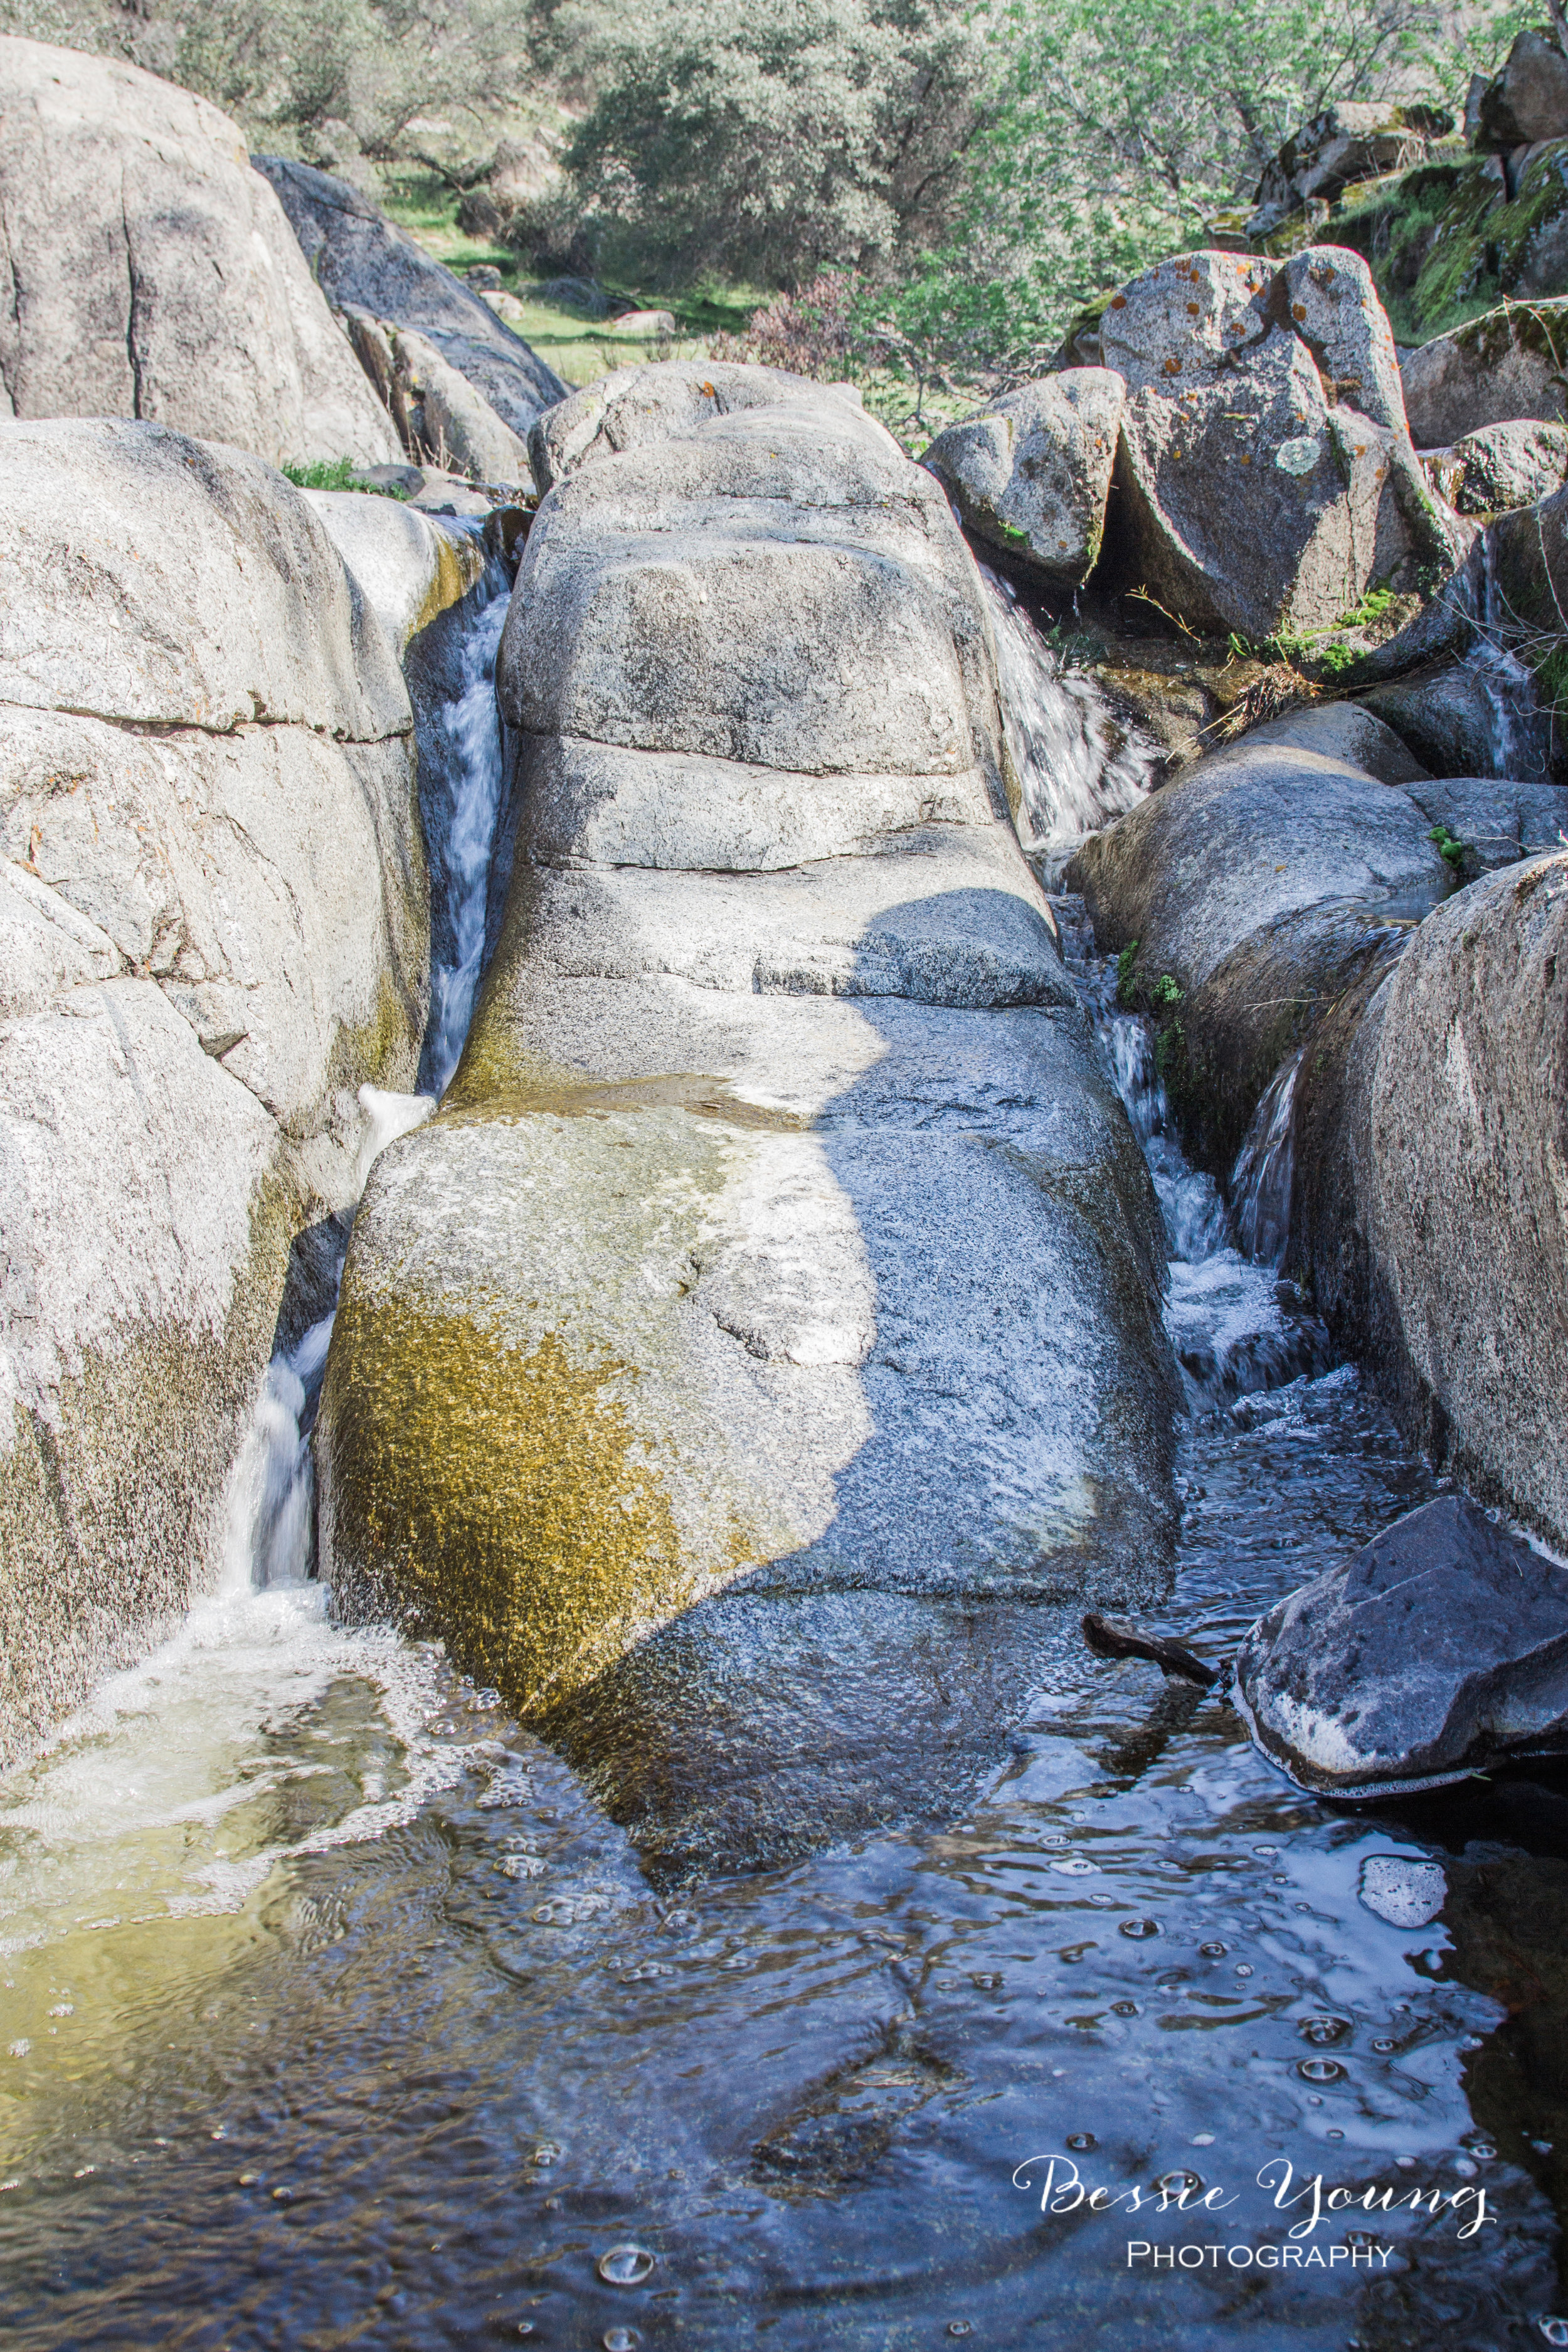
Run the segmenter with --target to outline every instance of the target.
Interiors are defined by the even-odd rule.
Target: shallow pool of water
[[[1559,1795],[1504,1783],[1416,1819],[1336,1811],[1300,1797],[1252,1752],[1224,1701],[1064,1643],[1058,1685],[1021,1728],[1011,1762],[963,1822],[826,1855],[782,1874],[654,1897],[626,1845],[555,1759],[426,1652],[330,1627],[313,1589],[211,1602],[172,1647],[120,1683],[0,1800],[0,2248],[5,2340],[23,2346],[847,2345],[1081,2345],[1471,2347],[1536,2344],[1557,2311],[1554,2121],[1568,1864],[1551,1858]],[[1219,1656],[1259,1608],[1430,1491],[1355,1374],[1341,1370],[1199,1417],[1184,1444],[1183,1573],[1163,1622]],[[1359,1898],[1362,1864],[1379,1854],[1439,1859],[1449,1882],[1441,1916],[1414,1929],[1390,1926]],[[1302,2179],[1395,2192],[1393,2211],[1276,2210],[1280,2158]],[[1121,2203],[1041,2212],[1042,2159],[1056,2156],[1055,2206],[1069,2164]],[[598,2265],[626,2244],[654,2257],[642,2284],[608,2284]]]

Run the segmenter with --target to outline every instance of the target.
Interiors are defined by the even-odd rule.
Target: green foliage
[[[317,461],[310,463],[285,463],[280,470],[297,488],[325,491],[343,492],[350,491],[405,499],[407,494],[400,488],[371,483],[356,478],[356,461],[345,457],[334,461]]]
[[[1339,616],[1333,625],[1340,629],[1365,628],[1383,618],[1395,602],[1394,592],[1389,589],[1372,588],[1367,590],[1355,606]]]
[[[1457,871],[1462,867],[1468,845],[1443,823],[1438,823],[1431,828],[1428,836],[1436,846],[1441,856]]]
[[[664,279],[688,278],[708,269],[797,289],[827,267],[880,270],[941,236],[954,220],[987,60],[960,0],[580,0],[554,20],[574,34],[578,66],[595,93],[566,157],[583,203],[599,223],[606,255]]]
[[[1133,939],[1120,951],[1117,961],[1117,980],[1116,1001],[1124,1009],[1130,1007],[1132,1001],[1134,989],[1134,968],[1141,942]]]
[[[1162,974],[1151,992],[1152,1003],[1162,1008],[1173,1009],[1184,1002],[1185,992],[1169,972]]]

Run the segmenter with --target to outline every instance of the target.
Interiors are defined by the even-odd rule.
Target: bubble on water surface
[[[1069,2135],[1065,2142],[1068,2148],[1076,2152],[1084,2152],[1091,2150],[1097,2146],[1095,2134],[1085,2132]]]
[[[656,2258],[648,2250],[630,2243],[613,2246],[600,2257],[596,2266],[597,2275],[607,2284],[618,2286],[636,2286],[645,2282],[655,2267]]]
[[[1304,2080],[1322,2084],[1337,2081],[1342,2077],[1345,2070],[1337,2061],[1323,2059],[1307,2059],[1299,2063],[1297,2072]]]
[[[1121,1922],[1120,1931],[1121,1935],[1134,1940],[1149,1939],[1157,1936],[1161,1933],[1158,1922],[1146,1917],[1138,1917]]]
[[[1315,2016],[1304,2020],[1300,2028],[1300,2038],[1321,2046],[1331,2046],[1342,2041],[1352,2030],[1349,2021],[1332,2016]]]

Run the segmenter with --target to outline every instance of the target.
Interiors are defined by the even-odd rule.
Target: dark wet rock
[[[1407,1515],[1367,1545],[1350,1563],[1289,1596],[1248,1630],[1235,1664],[1236,1699],[1256,1743],[1300,1785],[1317,1793],[1358,1798],[1437,1785],[1508,1758],[1568,1749],[1568,1570],[1534,1550],[1461,1496],[1445,1496]]]
[[[1473,110],[1472,143],[1478,151],[1502,153],[1528,144],[1568,137],[1568,60],[1554,33],[1542,28],[1522,31],[1514,40],[1502,71],[1479,93]]]
[[[1004,397],[973,416],[950,426],[935,438],[921,462],[945,485],[967,529],[1054,584],[1076,587],[1085,583],[1100,553],[1124,394],[1122,380],[1108,369],[1075,369],[1047,376]]]
[[[1511,420],[1479,429],[1447,449],[1423,453],[1423,461],[1442,496],[1462,514],[1483,515],[1531,506],[1563,488],[1568,470],[1568,428],[1535,420]]]
[[[1394,974],[1332,1006],[1313,1036],[1298,1094],[1291,1254],[1335,1335],[1362,1352],[1406,1430],[1443,1466],[1561,1546],[1568,1544],[1568,1473],[1561,1434],[1568,1423],[1568,1218],[1561,1171],[1568,1160],[1568,850],[1510,864],[1460,891],[1417,929]]]
[[[1360,698],[1363,707],[1395,732],[1431,775],[1441,777],[1505,777],[1544,782],[1552,770],[1553,728],[1551,714],[1540,709],[1530,674],[1522,666],[1481,655],[1371,689]]]
[[[1404,362],[1402,373],[1405,410],[1412,436],[1420,449],[1446,448],[1483,427],[1517,419],[1562,424],[1565,410],[1563,361],[1568,358],[1568,299],[1509,303],[1421,346]]]
[[[1462,776],[1411,785],[1410,797],[1424,813],[1464,847],[1456,867],[1467,882],[1485,872],[1568,845],[1568,786]]]
[[[1128,590],[1144,588],[1189,626],[1265,640],[1283,629],[1330,631],[1373,583],[1402,581],[1414,564],[1452,573],[1468,547],[1466,530],[1431,497],[1405,429],[1394,341],[1364,262],[1343,248],[1307,248],[1281,269],[1254,257],[1207,251],[1163,261],[1113,297],[1099,322],[1100,351],[1128,385],[1107,545],[1106,573]]]
[[[440,357],[475,389],[511,433],[522,439],[540,412],[565,397],[569,389],[521,339],[507,329],[476,291],[435,260],[352,184],[292,159],[258,154],[252,162],[275,189],[307,260],[327,299],[337,311],[360,310],[380,324],[413,331],[434,345]]]
[[[1369,964],[1397,951],[1408,929],[1451,888],[1452,876],[1429,837],[1431,822],[1407,796],[1344,762],[1291,744],[1243,740],[1180,777],[1086,845],[1067,870],[1067,886],[1084,894],[1101,948],[1119,951],[1136,944],[1123,990],[1154,1022],[1163,1072],[1190,1150],[1207,1166],[1229,1168],[1267,1082],[1324,1009]]]

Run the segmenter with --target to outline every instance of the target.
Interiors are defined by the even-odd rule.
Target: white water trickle
[[[363,1123],[355,1164],[355,1204],[382,1150],[433,1115],[462,1051],[482,965],[489,875],[501,794],[502,743],[495,690],[496,663],[508,605],[506,573],[493,562],[471,595],[471,615],[459,646],[458,688],[434,716],[435,758],[424,801],[432,877],[433,925],[447,942],[447,952],[433,962],[431,1013],[422,1062],[427,1090],[411,1096],[363,1085],[357,1095]],[[310,1434],[334,1318],[330,1310],[270,1362],[229,1483],[222,1590],[303,1584],[314,1572],[314,1481]]]
[[[1068,961],[1093,1020],[1097,1051],[1125,1108],[1148,1164],[1160,1204],[1169,1253],[1169,1286],[1163,1317],[1195,1411],[1325,1370],[1331,1358],[1322,1327],[1289,1306],[1290,1287],[1279,1284],[1274,1265],[1258,1263],[1233,1244],[1226,1211],[1213,1177],[1190,1166],[1180,1144],[1150,1034],[1142,1020],[1116,1007],[1117,960],[1099,957],[1082,899],[1068,896],[1053,898]]]
[[[1282,1262],[1289,1235],[1289,1221],[1294,1167],[1294,1110],[1297,1082],[1305,1050],[1303,1045],[1279,1066],[1260,1099],[1236,1160],[1230,1181],[1231,1213],[1238,1239],[1247,1256],[1255,1262],[1277,1268]]]
[[[1012,588],[982,563],[979,568],[992,612],[1006,745],[1023,791],[1017,823],[1023,845],[1047,888],[1054,887],[1071,854],[1086,836],[1134,807],[1151,791],[1158,753],[1119,719],[1092,678],[1068,667],[1046,644],[1019,604]]]
[[[429,847],[445,889],[451,935],[450,953],[432,971],[431,1032],[425,1058],[425,1076],[430,1090],[439,1097],[456,1069],[470,1021],[484,957],[488,886],[502,790],[503,750],[495,686],[496,664],[508,606],[504,578],[494,566],[476,594],[489,593],[464,640],[461,691],[445,705],[437,721],[445,740],[444,773],[449,783],[446,825]]]

